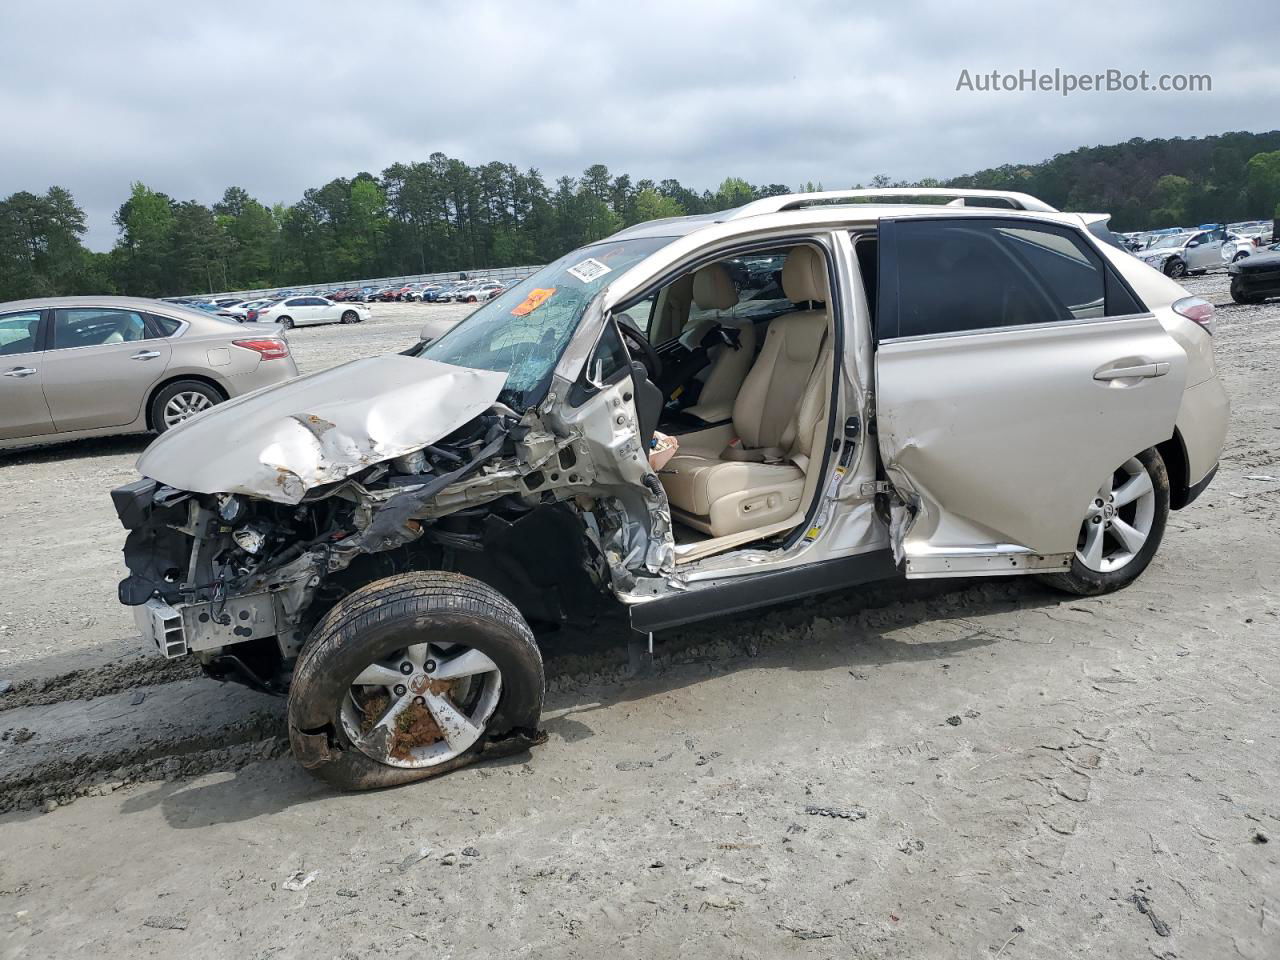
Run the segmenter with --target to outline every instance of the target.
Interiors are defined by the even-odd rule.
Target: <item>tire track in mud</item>
[[[24,707],[49,705],[70,700],[88,700],[128,690],[159,685],[200,676],[200,669],[194,658],[167,660],[157,656],[143,656],[100,667],[81,668],[51,677],[35,678],[18,682],[5,694],[0,696],[0,712]]]
[[[253,762],[277,756],[288,751],[283,713],[260,712],[213,731],[164,742],[156,742],[134,747],[120,747],[70,760],[58,758],[26,767],[13,776],[0,779],[0,814],[40,806],[50,809],[82,796],[104,795],[131,783],[192,777],[212,772],[236,770]]]
[[[66,804],[81,796],[103,795],[135,782],[180,780],[215,772],[229,772],[289,753],[283,701],[203,678],[193,658],[171,661],[151,656],[21,683],[0,698],[0,813]],[[830,641],[832,625],[851,640],[885,626],[948,616],[998,604],[1044,601],[1042,589],[1024,580],[981,582],[889,582],[877,588],[835,594],[673,631],[661,637],[654,663],[658,675],[697,664],[719,671],[764,653]],[[576,691],[623,684],[632,680],[627,648],[628,626],[621,619],[543,637],[549,710],[574,700]]]

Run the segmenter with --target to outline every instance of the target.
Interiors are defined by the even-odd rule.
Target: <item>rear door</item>
[[[879,245],[876,378],[877,436],[888,479],[905,505],[895,516],[895,549],[905,557],[908,577],[953,576],[1060,568],[1074,551],[1087,507],[1104,480],[1133,454],[1171,437],[1186,375],[1185,354],[1079,230],[1029,218],[953,218],[883,220]]]
[[[172,347],[148,323],[143,314],[133,309],[87,307],[53,310],[52,334],[43,360],[44,392],[58,432],[128,426],[140,416],[151,388],[160,380],[169,362]]]
[[[44,310],[28,310],[0,315],[0,441],[45,435],[54,432],[54,425],[43,391],[43,360],[41,323]]]

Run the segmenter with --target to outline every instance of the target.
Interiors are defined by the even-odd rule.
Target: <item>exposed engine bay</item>
[[[120,602],[133,607],[139,627],[167,657],[195,654],[210,674],[278,694],[287,689],[292,664],[312,629],[344,595],[373,580],[409,570],[451,570],[482,579],[511,599],[530,623],[552,625],[600,612],[612,589],[631,590],[638,580],[672,572],[673,554],[666,500],[641,451],[627,382],[607,388],[578,408],[576,422],[567,422],[559,405],[547,404],[522,416],[497,401],[435,441],[379,462],[354,462],[347,476],[299,491],[292,472],[270,497],[241,492],[195,492],[147,478],[116,489],[111,496],[128,536],[123,550],[130,575],[119,584]],[[334,444],[332,435],[314,442]]]

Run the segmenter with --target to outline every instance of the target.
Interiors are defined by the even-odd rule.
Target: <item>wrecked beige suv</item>
[[[113,491],[130,572],[118,592],[164,657],[195,656],[209,674],[287,695],[292,750],[309,770],[343,788],[411,782],[535,740],[545,685],[535,631],[623,604],[638,634],[880,579],[1036,574],[1071,593],[1104,594],[1140,576],[1160,544],[1169,510],[1187,505],[1212,479],[1226,430],[1227,402],[1213,364],[1211,306],[1104,240],[1102,217],[1061,213],[1024,194],[912,189],[771,197],[725,213],[644,223],[563,257],[488,303],[440,338],[404,354],[363,359],[226,403],[161,436],[138,461],[144,479]]]

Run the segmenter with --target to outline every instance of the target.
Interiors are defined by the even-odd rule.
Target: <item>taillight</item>
[[[271,338],[261,338],[259,339],[240,339],[232,342],[236,345],[257,352],[263,360],[281,359],[289,357],[289,350],[286,340]]]
[[[1213,333],[1213,321],[1215,309],[1213,304],[1203,298],[1193,296],[1179,299],[1172,304],[1172,308],[1177,314],[1193,321],[1211,334]]]

